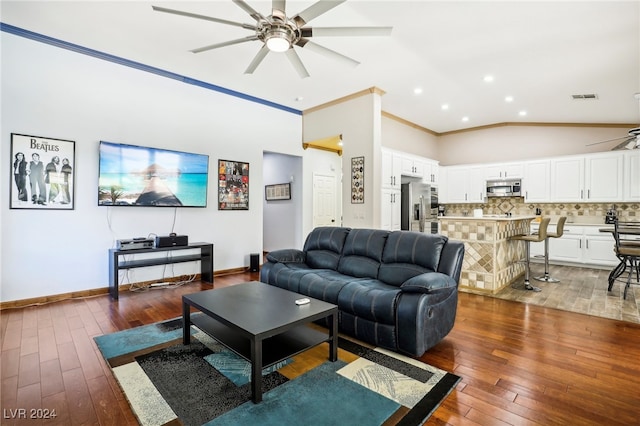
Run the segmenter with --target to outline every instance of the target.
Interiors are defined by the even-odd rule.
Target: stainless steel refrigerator
[[[401,185],[401,229],[430,233],[439,233],[439,223],[437,215],[438,203],[438,197],[437,188],[428,184],[420,182],[410,182]]]

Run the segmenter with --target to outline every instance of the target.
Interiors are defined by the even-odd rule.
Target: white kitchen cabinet
[[[551,201],[566,202],[618,202],[623,200],[623,152],[611,152],[609,153],[601,153],[583,156],[574,156],[560,157],[551,159]]]
[[[585,232],[583,256],[583,261],[587,264],[616,266],[619,262],[619,261],[615,254],[615,242],[612,234],[608,233],[599,233],[598,228],[589,229],[593,227],[585,227]],[[595,231],[599,234],[594,234]]]
[[[612,152],[608,153],[601,153],[585,156],[585,201],[594,202],[618,202],[623,200],[623,170],[624,158],[622,152]]]
[[[562,238],[549,238],[549,259],[564,262],[583,263],[583,247],[584,243],[583,238],[583,227],[565,226]]]
[[[400,189],[401,185],[401,169],[402,157],[398,154],[390,150],[382,149],[382,188],[394,189]]]
[[[549,238],[549,257],[550,261],[565,262],[576,264],[599,266],[614,266],[620,262],[615,255],[614,250],[614,243],[613,236],[609,233],[603,233],[599,232],[600,227],[593,226],[565,225],[564,231],[561,238]],[[544,242],[531,244],[531,255],[544,256]],[[533,233],[538,230],[538,224],[534,224],[531,228]],[[550,230],[554,230],[556,225],[550,225]]]
[[[429,160],[424,163],[424,167],[423,182],[434,185],[439,185],[439,166],[438,162],[434,161],[429,161]]]
[[[446,168],[446,179],[441,186],[445,186],[443,193],[445,197],[443,202],[450,203],[476,203],[485,201],[486,191],[486,185],[483,167],[453,166]]]
[[[624,200],[634,202],[640,201],[640,149],[633,150],[624,152],[624,175],[623,179],[624,185]]]
[[[521,162],[513,162],[511,163],[502,163],[490,164],[485,167],[485,175],[486,179],[493,179],[522,178],[524,175],[524,164]]]
[[[550,159],[550,165],[551,171],[550,175],[551,189],[551,201],[572,202],[580,202],[584,201],[584,157],[580,156],[568,156]]]
[[[474,167],[468,169],[468,193],[467,198],[468,202],[473,203],[481,203],[485,202],[486,198],[486,178],[485,174],[486,170],[481,167]]]
[[[524,175],[522,183],[522,194],[525,198],[525,202],[549,202],[550,198],[550,191],[551,187],[550,182],[550,160],[546,159],[547,160],[536,160],[525,162],[524,167]]]
[[[401,157],[401,175],[422,178],[424,175],[424,164],[423,160],[415,157],[405,155]]]
[[[382,188],[381,213],[381,229],[390,230],[392,231],[401,229],[401,193],[400,189]]]

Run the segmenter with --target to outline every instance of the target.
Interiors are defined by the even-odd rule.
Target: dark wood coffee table
[[[306,296],[256,281],[205,291],[183,296],[183,344],[190,344],[190,325],[194,324],[200,329],[237,354],[251,363],[251,387],[253,403],[262,402],[262,369],[268,367],[324,342],[329,342],[329,361],[337,361],[338,330],[337,323],[338,307],[335,305],[311,298],[309,304],[297,306],[295,301]],[[328,332],[323,332],[305,325],[311,322],[327,317],[330,325]],[[191,307],[203,312],[191,314]]]

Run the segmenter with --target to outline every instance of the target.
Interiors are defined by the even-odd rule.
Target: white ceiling
[[[2,1],[0,13],[2,23],[155,67],[300,110],[304,110],[374,86],[387,93],[381,98],[384,111],[439,133],[505,122],[607,123],[640,123],[640,102],[633,97],[640,89],[640,1],[530,1],[347,1],[308,23],[312,27],[335,26],[394,26],[390,37],[313,37],[313,41],[362,62],[355,68],[313,52],[296,49],[311,76],[302,80],[282,54],[270,53],[252,76],[243,73],[261,46],[259,40],[195,54],[188,50],[249,35],[251,31],[222,24],[152,11],[154,5],[245,23],[255,23],[242,9],[230,1]],[[288,0],[286,9],[289,17],[315,2]],[[271,1],[246,0],[250,5],[264,15],[270,15]],[[597,93],[597,100],[573,100],[571,95]],[[482,79],[491,74],[495,80],[488,84]],[[504,102],[505,96],[513,96],[513,103]],[[422,88],[422,95],[413,94],[416,87]]]

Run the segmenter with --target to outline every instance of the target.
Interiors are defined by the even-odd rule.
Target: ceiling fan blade
[[[256,31],[257,27],[253,25],[231,21],[226,20],[187,12],[171,9],[156,6],[152,6],[153,10],[155,11],[178,15],[188,17],[210,21],[223,24],[235,26]]]
[[[247,74],[252,74],[266,56],[269,52],[269,50],[266,46],[264,44],[247,68],[244,73]]]
[[[330,10],[337,6],[346,1],[347,0],[320,0],[310,6],[306,9],[294,16],[292,19],[300,27],[309,22],[313,19]]]
[[[255,21],[265,20],[265,17],[254,9],[243,0],[233,0],[233,2],[241,8],[251,16]]]
[[[617,145],[613,148],[611,150],[635,149],[636,149],[640,147],[640,137],[632,136],[630,137],[629,137],[621,143]]]
[[[252,35],[243,38],[231,40],[226,42],[218,43],[191,50],[189,50],[193,53],[200,53],[206,51],[215,49],[227,46],[241,43],[251,41],[258,40],[258,35]]]
[[[631,136],[627,135],[625,136],[619,137],[601,141],[596,142],[585,145],[586,146],[591,146],[605,143],[623,139],[627,139],[630,140],[635,138],[635,136]],[[624,141],[627,142],[627,140]]]
[[[301,29],[301,33],[302,37],[308,37],[339,36],[388,36],[391,34],[393,27],[312,27],[306,27]]]
[[[285,15],[286,11],[286,0],[272,0],[272,11],[278,11],[282,14]]]
[[[293,48],[291,48],[286,51],[286,56],[289,60],[301,78],[305,78],[310,76],[308,72],[304,66],[301,60]]]
[[[330,49],[317,44],[305,38],[301,38],[297,43],[297,45],[303,48],[340,61],[348,65],[355,67],[361,63],[342,54]]]

